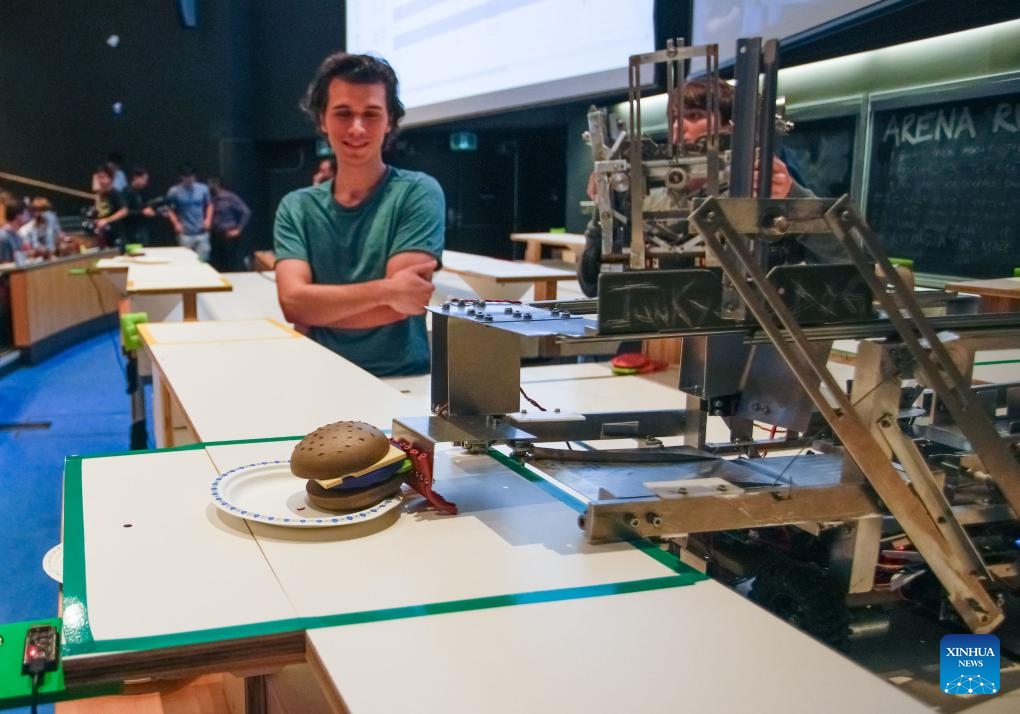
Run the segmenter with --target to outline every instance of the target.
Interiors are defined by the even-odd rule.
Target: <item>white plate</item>
[[[62,543],[58,543],[45,554],[42,563],[43,571],[50,577],[58,583],[62,583],[63,567],[63,547]]]
[[[268,460],[235,468],[220,474],[212,483],[210,491],[215,505],[228,514],[252,521],[287,527],[309,528],[342,526],[372,520],[399,506],[402,502],[399,496],[389,498],[376,505],[354,513],[342,514],[316,509],[306,499],[305,480],[294,476],[290,471],[289,460]]]

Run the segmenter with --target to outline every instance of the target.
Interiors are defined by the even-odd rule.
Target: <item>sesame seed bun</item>
[[[325,479],[341,477],[363,470],[383,458],[389,452],[390,444],[386,436],[374,426],[358,421],[343,421],[322,426],[305,436],[294,448],[290,462],[291,471],[296,476],[308,479]]]

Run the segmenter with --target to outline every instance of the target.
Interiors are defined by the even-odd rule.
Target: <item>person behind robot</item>
[[[670,128],[674,142],[682,142],[689,153],[705,153],[709,127],[708,106],[709,78],[696,78],[685,83],[683,91],[683,116],[671,117]],[[770,251],[776,255],[770,262],[796,263],[801,262],[812,264],[840,262],[848,260],[845,252],[835,239],[829,235],[801,234],[770,244]],[[578,277],[583,291],[590,297],[596,296],[599,267],[596,259],[601,250],[602,232],[596,211],[586,230],[586,246],[582,259],[578,265]],[[814,194],[794,180],[788,167],[779,157],[773,156],[771,198],[815,198]],[[728,148],[733,127],[732,120],[735,91],[733,86],[719,79],[717,87],[721,149]],[[656,187],[649,190],[643,202],[644,211],[668,210],[675,207],[667,188]],[[587,191],[589,198],[596,199],[595,178],[593,173],[589,179]],[[720,184],[720,195],[725,196],[728,188],[725,184]]]
[[[302,105],[329,143],[338,163],[336,177],[293,192],[282,198],[276,213],[274,232],[278,297],[284,315],[312,338],[377,376],[427,374],[431,364],[423,309],[435,289],[430,279],[440,263],[445,234],[445,201],[439,183],[427,174],[399,169],[385,163],[381,153],[393,139],[404,110],[397,93],[398,82],[395,72],[383,58],[341,52],[325,58],[309,88]]]

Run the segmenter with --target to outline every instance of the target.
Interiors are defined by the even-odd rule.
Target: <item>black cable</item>
[[[797,459],[802,455],[808,447],[804,445],[794,456],[777,476],[773,482],[772,487],[774,487],[782,480],[786,473]],[[856,401],[851,404],[851,408],[855,407],[868,397],[880,387],[890,380],[892,376],[900,377],[898,375],[892,375],[885,378],[877,383]],[[829,425],[828,423],[822,427],[810,437],[810,441],[814,441]],[[790,491],[794,486],[792,479],[787,483]]]
[[[541,411],[545,412],[547,409],[533,399],[524,391],[523,387],[519,387],[521,395],[525,398],[524,399],[537,408]]]
[[[30,701],[31,714],[37,714],[38,708],[38,700],[39,690],[43,676],[43,672],[34,673],[31,678],[32,685],[31,686],[31,703]]]
[[[121,347],[115,336],[111,333],[110,338],[113,345],[116,360],[123,377],[127,380],[127,371],[121,353]],[[105,306],[103,301],[101,289],[96,282],[94,272],[90,270],[85,274],[87,274],[96,294],[98,304],[101,316],[106,314]],[[119,329],[115,331],[119,333]]]

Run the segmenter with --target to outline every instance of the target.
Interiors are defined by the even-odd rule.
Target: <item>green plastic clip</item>
[[[148,322],[148,315],[144,312],[136,313],[125,313],[120,316],[121,339],[123,348],[125,352],[135,351],[141,347],[142,341],[138,331],[138,325],[144,323]]]

